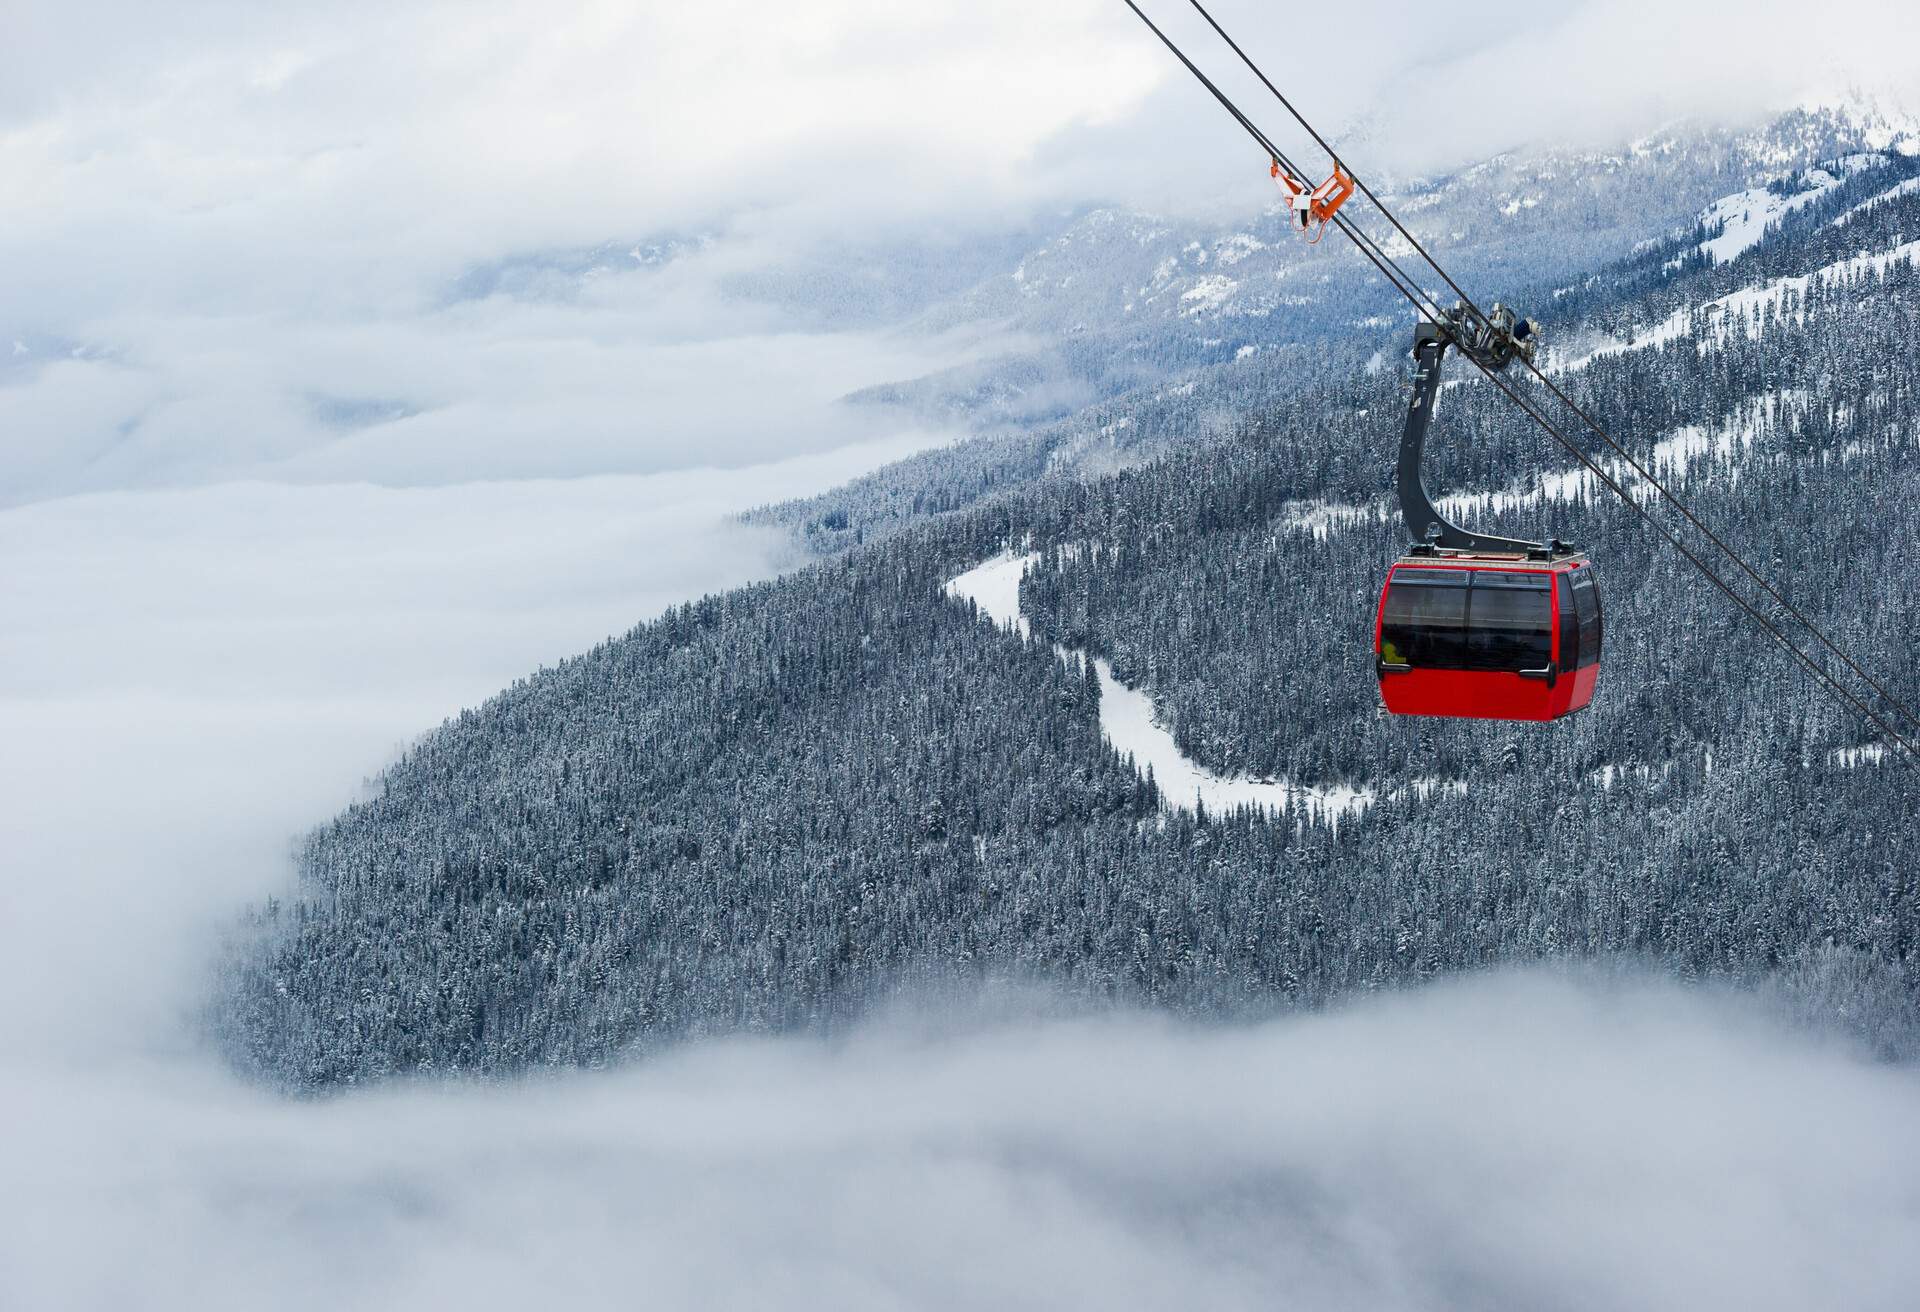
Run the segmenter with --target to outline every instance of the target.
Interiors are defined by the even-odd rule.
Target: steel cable
[[[1897,757],[1911,768],[1920,764],[1920,750],[1795,642],[1682,541],[1673,530],[1653,517],[1623,486],[1485,362],[1463,351],[1489,380],[1568,451],[1598,481],[1617,496],[1847,706],[1901,749]],[[1694,514],[1588,414],[1529,360],[1526,365],[1554,396],[1574,411],[1617,455],[1856,674],[1911,721],[1920,724],[1920,719],[1867,673]],[[1294,118],[1334,160],[1418,254],[1459,297],[1464,308],[1484,325],[1489,319],[1359,177],[1348,170],[1334,150],[1197,0],[1188,0]],[[1373,239],[1344,215],[1334,215],[1333,222],[1416,311],[1444,324],[1432,297]],[[1305,176],[1222,90],[1131,0],[1123,1],[1271,157],[1295,176]]]
[[[1902,715],[1910,726],[1920,727],[1920,717],[1827,636],[1823,630],[1704,522],[1622,444],[1529,358],[1523,361],[1530,372],[1665,501],[1757,584],[1767,595],[1840,661]],[[1329,143],[1198,0],[1188,0],[1191,5],[1302,128],[1355,183],[1357,187],[1431,269],[1453,290],[1469,313],[1483,325],[1489,322],[1488,317],[1357,173],[1349,168]]]

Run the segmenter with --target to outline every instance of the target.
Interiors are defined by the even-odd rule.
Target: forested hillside
[[[1253,1014],[1493,961],[1628,952],[1690,975],[1787,978],[1804,1005],[1842,1007],[1890,1053],[1914,1048],[1920,843],[1912,782],[1683,563],[1573,477],[1563,456],[1484,384],[1449,388],[1434,437],[1446,486],[1487,495],[1462,517],[1580,540],[1598,560],[1610,629],[1599,699],[1569,723],[1532,727],[1389,720],[1377,712],[1369,649],[1374,589],[1402,534],[1384,511],[1405,378],[1400,361],[1305,382],[1219,437],[1110,474],[1006,483],[970,509],[900,515],[878,539],[784,579],[690,605],[518,685],[433,733],[384,775],[375,794],[308,839],[296,895],[262,909],[224,984],[217,1026],[239,1059],[273,1079],[312,1088],[407,1072],[592,1064],[687,1034],[837,1025],[901,986],[1007,977],[1203,1015]],[[1904,648],[1920,617],[1907,578],[1919,507],[1920,288],[1908,235],[1920,233],[1920,199],[1897,187],[1847,183],[1795,212],[1775,237],[1723,265],[1698,254],[1703,232],[1675,235],[1564,293],[1546,317],[1565,386],[1676,479],[1698,508],[1913,704],[1920,687]],[[1096,681],[1049,650],[987,625],[942,590],[958,571],[1012,544],[1040,553],[1021,598],[1038,636],[1108,656],[1121,679],[1150,691],[1185,750],[1218,769],[1364,784],[1383,799],[1335,826],[1295,814],[1194,815],[1173,808],[1101,739]]]
[[[1907,341],[1920,315],[1907,232],[1920,230],[1920,211],[1905,197],[1725,270],[1700,272],[1695,299],[1645,349],[1601,351],[1562,374],[1569,391],[1611,431],[1639,434],[1641,451],[1752,558],[1770,564],[1797,605],[1812,610],[1849,650],[1880,654],[1879,667],[1910,705],[1920,688],[1900,653],[1916,613],[1909,590],[1895,584],[1919,527],[1911,510],[1920,381]],[[1119,676],[1152,687],[1187,751],[1214,766],[1319,778],[1361,775],[1407,748],[1397,726],[1369,717],[1375,698],[1347,620],[1366,611],[1378,587],[1378,566],[1404,534],[1378,490],[1390,475],[1380,450],[1354,468],[1330,453],[1355,451],[1399,418],[1392,390],[1383,387],[1367,405],[1331,414],[1323,431],[1305,435],[1281,420],[1265,442],[1233,443],[1084,486],[1074,521],[1095,549],[1058,553],[1026,585],[1028,613],[1046,636],[1110,657]],[[1760,760],[1832,751],[1860,727],[1768,646],[1764,636],[1489,385],[1464,381],[1448,393],[1434,432],[1446,486],[1495,492],[1466,502],[1461,514],[1522,536],[1566,538],[1590,546],[1599,561],[1612,627],[1605,702],[1550,741],[1557,775],[1628,763],[1666,768],[1688,753]],[[1430,764],[1457,778],[1507,730],[1436,741]],[[1721,305],[1734,279],[1761,289]],[[1651,314],[1680,301],[1670,290],[1651,301]]]

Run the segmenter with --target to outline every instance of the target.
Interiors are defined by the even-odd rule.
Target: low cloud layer
[[[756,488],[681,476],[413,490],[237,487],[77,498],[0,513],[0,554],[27,566],[5,576],[0,715],[1,990],[0,1107],[0,1263],[9,1297],[26,1307],[279,1308],[596,1306],[894,1308],[1488,1308],[1903,1307],[1920,1272],[1920,1078],[1767,1019],[1751,1001],[1673,986],[1508,972],[1254,1028],[1210,1029],[1135,1017],[1050,1017],[1034,1001],[920,1003],[844,1039],[738,1040],[694,1047],[643,1067],[485,1087],[395,1087],[300,1103],[245,1086],[197,1046],[193,1026],[209,929],[287,876],[288,837],[327,815],[399,740],[538,661],[580,647],[666,599],[770,568],[770,543],[707,514]],[[840,476],[830,460],[753,475],[795,489]]]
[[[0,1053],[87,1058],[144,1049],[197,1000],[206,935],[245,902],[281,887],[295,837],[355,798],[359,784],[415,736],[536,668],[580,651],[683,600],[767,575],[793,562],[782,535],[741,526],[729,516],[759,502],[831,486],[913,446],[890,442],[741,470],[405,489],[236,483],[183,491],[95,494],[0,511],[0,759],[0,993],[28,1002],[0,1013]]]
[[[0,1256],[26,1306],[578,1306],[911,1308],[1493,1308],[1904,1307],[1920,1274],[1920,1092],[1913,1077],[1777,1031],[1738,1002],[1663,986],[1579,984],[1537,971],[1494,976],[1253,1029],[1205,1031],[1135,1019],[1005,1022],[963,1033],[880,1023],[846,1041],[725,1042],[633,1071],[479,1090],[392,1089],[317,1105],[274,1102],[187,1067],[136,1068],[117,1084],[42,1071],[0,1087],[10,1118],[36,1131],[13,1139]]]
[[[95,326],[113,350],[21,363],[18,382],[0,388],[0,505],[92,491],[202,485],[239,479],[310,484],[368,482],[397,487],[755,465],[881,441],[928,444],[949,436],[881,410],[839,404],[846,393],[871,384],[930,371],[962,357],[936,343],[916,345],[866,332],[814,332],[698,322],[689,303],[667,337],[655,321],[665,308],[580,303],[535,307],[495,301],[454,311],[363,322],[300,321],[281,316],[177,320],[138,318]]]

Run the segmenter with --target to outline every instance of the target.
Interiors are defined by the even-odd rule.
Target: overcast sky
[[[0,164],[6,253],[36,252],[28,281],[95,274],[63,289],[68,305],[140,294],[284,308],[286,294],[379,307],[497,252],[724,222],[753,207],[839,228],[936,215],[988,221],[1023,203],[1156,194],[1156,179],[1190,157],[1246,163],[1235,134],[1117,0],[819,0],[789,7],[739,0],[689,4],[398,0],[298,8],[203,0],[154,7],[111,0],[27,4],[0,56]],[[1376,119],[1375,152],[1393,166],[1445,168],[1474,153],[1573,130],[1603,140],[1688,112],[1734,117],[1837,85],[1912,86],[1913,7],[1895,0],[1846,0],[1811,11],[1803,4],[1586,0],[1548,7],[1468,2],[1439,8],[1376,0],[1302,7],[1220,0],[1216,13],[1325,126]],[[1147,5],[1251,106],[1261,102],[1182,2]],[[1458,114],[1432,112],[1441,92]]]
[[[857,261],[863,243],[916,234],[1004,230],[1061,207],[1108,200],[1157,208],[1254,210],[1271,199],[1247,144],[1117,0],[822,0],[800,5],[387,0],[300,7],[203,0],[157,6],[111,0],[11,5],[0,86],[0,504],[79,490],[251,477],[415,483],[674,468],[691,449],[730,465],[887,436],[839,429],[831,392],[942,364],[877,347],[770,339],[795,325],[712,292],[700,272],[781,259],[828,233]],[[1888,0],[1802,5],[1593,0],[1561,6],[1416,6],[1381,0],[1302,8],[1222,0],[1216,12],[1331,131],[1357,124],[1366,162],[1432,171],[1535,138],[1613,142],[1686,113],[1738,120],[1805,94],[1858,84],[1899,100],[1914,83],[1915,6]],[[460,276],[503,257],[695,231],[722,238],[722,250],[672,280],[598,289],[566,312],[490,302],[448,304]],[[1149,6],[1249,107],[1267,102],[1182,3]],[[401,415],[370,439],[340,430],[339,415]]]

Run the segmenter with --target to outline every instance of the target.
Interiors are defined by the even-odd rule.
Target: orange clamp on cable
[[[1331,220],[1355,190],[1355,181],[1336,163],[1333,174],[1312,193],[1310,211],[1313,218],[1324,224]]]
[[[1310,243],[1317,242],[1324,229],[1356,189],[1356,181],[1336,162],[1333,175],[1309,191],[1306,185],[1282,170],[1279,161],[1274,159],[1270,168],[1270,176],[1286,188],[1293,228],[1303,235],[1311,234],[1308,238]]]

